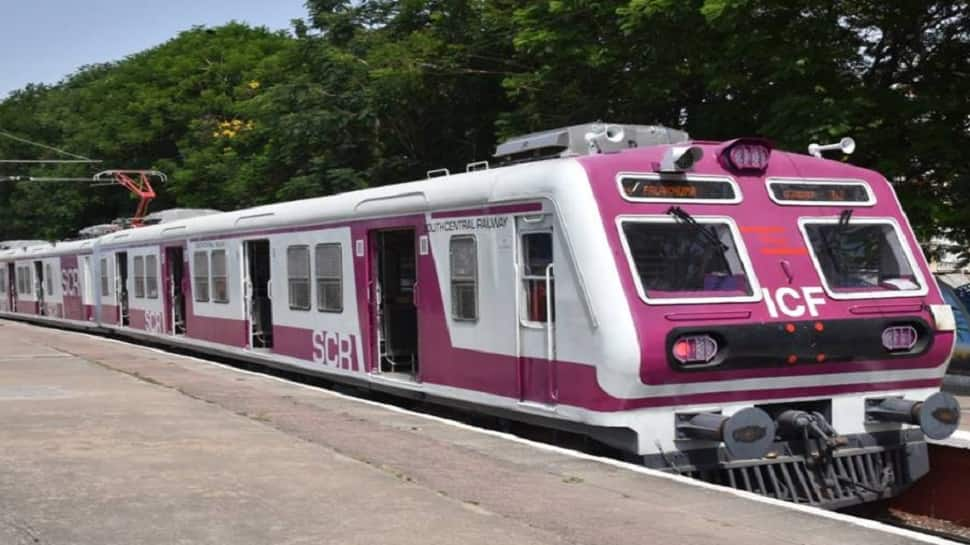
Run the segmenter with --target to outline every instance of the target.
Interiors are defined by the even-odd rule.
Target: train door
[[[273,347],[273,324],[271,274],[271,252],[269,240],[265,239],[244,241],[244,264],[245,280],[244,284],[246,308],[250,326],[250,347],[254,349],[268,349]]]
[[[46,315],[45,294],[45,283],[43,261],[36,261],[33,263],[35,272],[34,277],[35,281],[34,292],[37,298],[36,307],[36,311],[38,315]]]
[[[418,285],[416,239],[415,228],[370,231],[370,239],[372,252],[370,261],[371,297],[372,307],[371,312],[374,336],[372,340],[375,346],[379,372],[413,380],[419,379],[418,315],[417,292]]]
[[[119,322],[122,327],[128,326],[130,322],[128,285],[127,283],[128,277],[128,261],[126,252],[118,252],[116,255],[116,293],[118,294],[119,310]]]
[[[7,274],[6,279],[7,283],[6,290],[9,306],[11,312],[17,312],[17,301],[16,284],[15,280],[16,276],[15,269],[15,264],[9,263],[7,266]]]
[[[518,251],[519,333],[519,372],[520,400],[554,405],[559,397],[556,373],[554,282],[555,278],[554,239],[552,215],[537,215],[517,218]]]
[[[185,273],[184,248],[180,247],[165,247],[165,276],[167,284],[167,302],[166,307],[168,311],[167,321],[168,325],[168,333],[174,335],[184,335],[186,331],[186,324]]]

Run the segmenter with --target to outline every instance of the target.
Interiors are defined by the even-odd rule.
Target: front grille
[[[709,482],[795,503],[819,506],[834,509],[894,496],[913,481],[906,459],[907,450],[904,444],[894,447],[874,447],[837,450],[831,459],[821,463],[800,455],[782,456],[772,459],[725,462],[715,468],[678,471],[683,475]]]

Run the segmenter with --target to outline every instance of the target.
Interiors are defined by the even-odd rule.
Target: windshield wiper
[[[831,237],[826,235],[822,230],[822,238],[825,245],[825,249],[831,261],[833,266],[838,274],[844,274],[844,265],[842,260],[841,251],[842,242],[845,232],[849,225],[853,211],[850,209],[844,209],[840,215],[835,229]],[[836,252],[835,247],[837,243],[841,252]]]
[[[699,232],[704,238],[708,245],[716,249],[719,253],[723,254],[728,251],[728,247],[722,243],[715,233],[705,228],[700,224],[687,212],[677,206],[672,206],[665,212],[679,221],[685,224],[695,232]]]

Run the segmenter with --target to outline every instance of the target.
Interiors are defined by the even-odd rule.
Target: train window
[[[54,286],[53,269],[50,263],[46,264],[45,265],[44,279],[45,281],[45,294],[49,295],[53,294]]]
[[[144,298],[145,294],[145,265],[143,256],[136,256],[134,259],[134,294],[135,298]]]
[[[209,295],[209,257],[206,251],[198,251],[193,254],[193,280],[194,300],[197,302],[208,302],[210,298]]]
[[[91,264],[91,256],[84,256],[81,261],[81,266],[79,271],[80,283],[82,287],[82,300],[84,304],[92,304],[94,287],[92,279]]]
[[[912,263],[912,259],[900,238],[895,225],[888,221],[863,219],[846,221],[834,218],[830,220],[814,220],[803,223],[804,233],[824,286],[835,298],[840,294],[853,293],[855,298],[896,296],[909,292],[921,292],[926,288]]]
[[[640,294],[646,301],[657,300],[664,302],[698,302],[757,297],[749,277],[731,225],[723,220],[702,219],[695,222],[653,219],[649,220],[627,220],[622,222],[623,241]]]
[[[688,177],[681,175],[676,176],[652,174],[620,174],[619,181],[621,193],[625,200],[643,202],[680,202],[703,203],[737,203],[741,201],[740,191],[735,182],[729,177],[692,175]]]
[[[340,243],[329,243],[315,245],[315,273],[317,293],[317,309],[322,312],[342,312],[343,308],[342,291],[342,268],[341,247]]]
[[[0,269],[0,294],[6,294],[7,286],[7,281],[6,274],[7,276],[6,268],[6,264],[0,264],[4,268]]]
[[[542,323],[555,320],[554,300],[553,254],[552,232],[537,232],[522,234],[522,277],[526,303],[525,308],[526,315],[525,320]]]
[[[100,287],[101,296],[106,297],[111,295],[111,288],[109,278],[108,259],[102,258],[100,261]]]
[[[211,253],[211,271],[212,293],[212,302],[224,304],[230,301],[228,289],[227,274],[227,255],[226,250],[213,250]]]
[[[311,306],[310,285],[310,267],[309,246],[305,245],[289,246],[287,250],[287,266],[289,301],[289,308],[293,310],[309,310]]]
[[[466,235],[452,236],[450,241],[451,292],[452,300],[452,317],[456,320],[474,321],[478,319],[477,296],[477,276],[478,272],[477,255],[477,243],[475,237]]]
[[[149,255],[145,257],[145,290],[147,298],[152,299],[157,299],[159,295],[158,290],[158,269],[157,256],[153,255]]]

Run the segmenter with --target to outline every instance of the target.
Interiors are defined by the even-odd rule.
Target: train
[[[956,340],[954,350],[946,372],[951,377],[970,375],[970,276],[957,272],[945,272],[936,274],[943,299],[953,308],[956,321]],[[967,387],[963,380],[957,379],[951,382],[959,383],[955,388],[961,391],[966,391]]]
[[[762,138],[698,141],[682,131],[659,126],[593,123],[522,135],[499,144],[492,162],[470,163],[464,172],[431,171],[425,179],[127,229],[94,238],[15,248],[0,252],[0,317],[103,333],[325,377],[330,380],[585,435],[649,467],[792,502],[837,509],[897,495],[929,471],[927,439],[944,439],[958,427],[961,412],[956,399],[939,389],[955,344],[955,318],[934,280],[891,184],[877,172],[818,156],[783,151]]]

